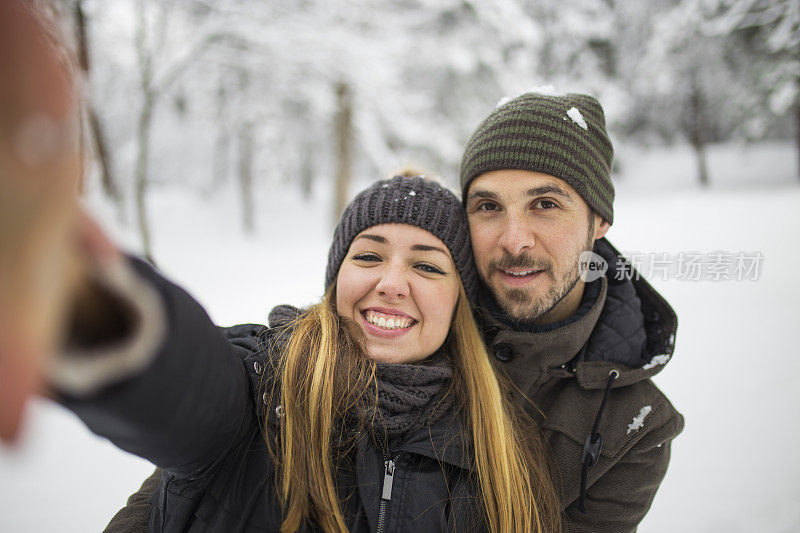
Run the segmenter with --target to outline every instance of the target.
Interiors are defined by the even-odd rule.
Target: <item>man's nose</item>
[[[407,277],[407,270],[399,265],[393,265],[389,264],[383,272],[381,277],[374,290],[381,296],[389,300],[401,299],[409,294],[409,285]]]
[[[528,224],[521,216],[511,215],[506,218],[498,243],[506,251],[515,256],[535,246],[535,239],[532,231]]]

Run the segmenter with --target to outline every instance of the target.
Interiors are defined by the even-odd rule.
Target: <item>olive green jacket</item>
[[[650,378],[663,369],[673,353],[677,320],[674,312],[666,301],[624,261],[610,243],[603,238],[594,248],[611,265],[607,276],[601,279],[600,295],[592,307],[581,318],[554,330],[533,332],[514,330],[494,319],[488,311],[481,312],[487,343],[515,385],[530,401],[522,400],[528,412],[540,424],[555,461],[557,485],[565,512],[565,531],[603,533],[633,531],[649,509],[669,464],[671,440],[683,430],[684,420]],[[596,434],[602,435],[602,442],[596,464],[585,469],[585,513],[579,510],[584,449],[588,438],[596,442]],[[610,389],[595,433],[593,429],[609,383]]]

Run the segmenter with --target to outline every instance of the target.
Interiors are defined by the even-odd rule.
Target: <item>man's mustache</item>
[[[490,267],[499,270],[504,270],[516,268],[520,269],[541,270],[546,270],[550,269],[551,265],[549,261],[535,259],[531,256],[527,254],[513,255],[507,252],[498,260],[494,260],[490,262]]]

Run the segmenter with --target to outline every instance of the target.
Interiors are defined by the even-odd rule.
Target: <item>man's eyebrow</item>
[[[357,236],[354,240],[354,241],[360,239],[358,238],[363,238],[374,241],[379,243],[386,244],[387,240],[383,237],[379,235],[369,234],[362,234]]]
[[[488,199],[493,200],[498,200],[498,195],[491,191],[482,189],[476,189],[468,195],[467,200],[468,202],[476,198]]]
[[[412,250],[417,251],[437,251],[449,257],[446,251],[442,248],[437,246],[433,246],[420,244],[416,244],[411,247]]]
[[[544,195],[551,194],[556,195],[568,201],[573,201],[570,195],[564,190],[562,188],[555,185],[542,185],[544,186],[535,187],[527,190],[526,195],[531,197]]]

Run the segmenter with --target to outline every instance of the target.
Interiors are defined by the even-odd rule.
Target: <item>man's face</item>
[[[545,324],[560,321],[576,311],[583,293],[583,284],[579,275],[579,256],[583,251],[592,249],[593,243],[607,232],[609,224],[593,213],[579,194],[562,180],[547,174],[518,170],[502,170],[484,173],[472,181],[468,190],[466,207],[477,268],[481,279],[488,286],[507,315],[515,320]]]

